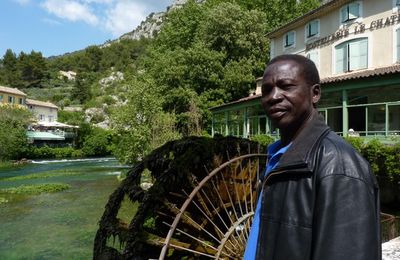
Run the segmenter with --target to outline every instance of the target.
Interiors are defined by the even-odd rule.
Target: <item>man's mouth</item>
[[[271,108],[268,113],[269,117],[274,118],[278,118],[282,116],[286,113],[287,110],[283,108]]]

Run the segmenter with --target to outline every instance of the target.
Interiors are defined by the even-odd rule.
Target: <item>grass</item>
[[[13,194],[32,194],[49,193],[62,191],[70,188],[70,185],[61,183],[47,183],[49,184],[29,185],[21,185],[17,187],[8,188],[4,189],[0,189],[0,193]]]
[[[12,177],[4,179],[2,180],[5,181],[10,181],[23,180],[34,179],[45,178],[49,178],[63,176],[72,176],[81,175],[84,173],[76,172],[63,172],[59,173],[43,173],[33,174],[21,176]]]
[[[15,167],[11,161],[0,161],[0,169],[3,169]]]

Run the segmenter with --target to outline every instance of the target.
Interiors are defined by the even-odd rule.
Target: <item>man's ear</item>
[[[312,102],[314,106],[314,108],[320,99],[321,95],[321,89],[320,84],[316,84],[311,87],[312,95]]]

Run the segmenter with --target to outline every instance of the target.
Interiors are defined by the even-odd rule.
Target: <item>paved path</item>
[[[382,260],[400,260],[400,237],[398,237],[382,244]]]

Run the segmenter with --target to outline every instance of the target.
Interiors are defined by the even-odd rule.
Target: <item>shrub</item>
[[[393,145],[387,145],[382,143],[378,140],[374,139],[367,143],[363,143],[363,139],[354,137],[352,138],[345,138],[349,143],[355,147],[367,160],[370,163],[372,170],[376,176],[381,177],[388,178],[392,181],[396,181],[400,180],[400,143]]]
[[[111,150],[110,146],[111,144],[112,135],[109,131],[99,128],[93,128],[92,131],[91,135],[88,136],[85,140],[83,144],[82,151],[85,156],[100,156],[109,155]]]
[[[276,140],[272,137],[268,135],[255,135],[251,137],[250,140],[260,143],[261,145],[266,147],[267,146],[275,141]]]

